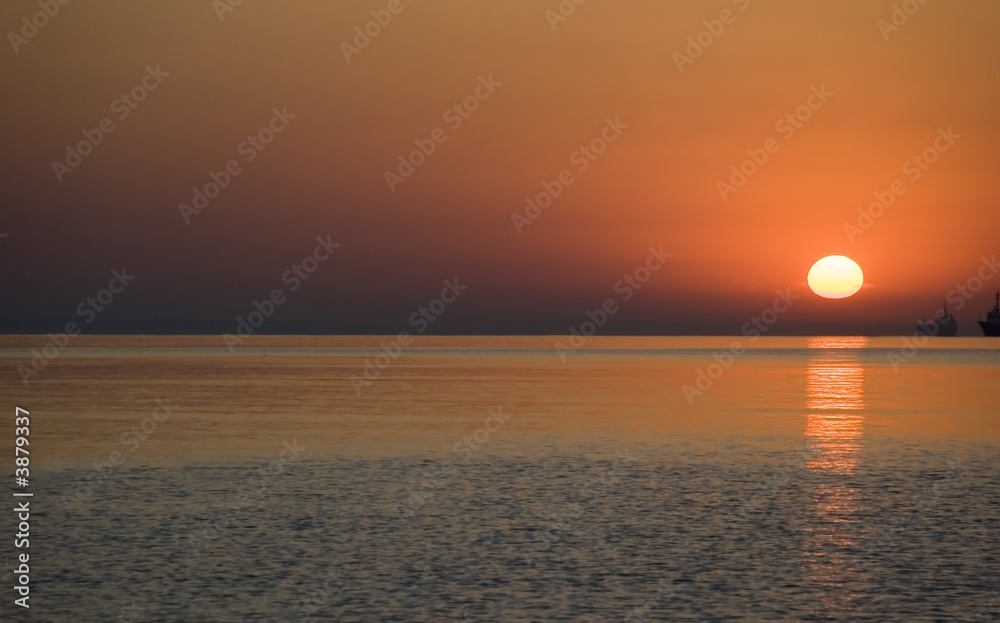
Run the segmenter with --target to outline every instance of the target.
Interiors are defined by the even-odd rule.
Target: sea
[[[0,337],[0,361],[9,506],[30,500],[30,546],[16,547],[17,513],[2,513],[6,581],[0,611],[2,621],[395,622],[882,621],[1000,621],[1000,339],[868,337],[533,337],[254,336],[228,346],[219,336],[77,336],[61,347],[45,336]],[[18,483],[14,471],[15,416],[29,417],[30,475]],[[20,554],[30,554],[30,612],[16,605]]]

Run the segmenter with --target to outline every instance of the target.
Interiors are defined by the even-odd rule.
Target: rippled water
[[[557,338],[433,338],[406,349],[358,394],[351,382],[379,352],[380,338],[269,338],[231,356],[208,338],[90,338],[63,354],[28,387],[5,375],[4,395],[33,412],[32,619],[43,621],[924,621],[989,620],[999,612],[997,569],[1000,549],[1000,414],[997,406],[1000,342],[985,339],[936,341],[894,368],[889,356],[900,348],[900,340],[763,338],[724,368],[710,368],[731,338],[596,338],[564,364],[552,348]],[[29,338],[17,338],[0,355],[11,371],[35,345]],[[175,409],[151,428],[157,398]],[[117,450],[125,459],[119,467],[100,467]]]

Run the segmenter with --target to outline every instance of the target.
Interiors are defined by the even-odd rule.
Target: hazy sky
[[[91,316],[88,304],[123,266],[134,278],[84,327],[87,332],[131,329],[230,330],[276,288],[284,295],[264,331],[299,327],[336,332],[414,332],[412,314],[441,295],[446,278],[468,287],[425,329],[429,333],[565,333],[610,297],[619,307],[601,333],[736,333],[786,288],[802,295],[774,326],[774,333],[906,332],[1000,250],[1000,139],[1000,5],[993,1],[937,2],[760,0],[588,2],[558,20],[559,0],[476,2],[452,0],[245,2],[226,12],[227,0],[71,2],[44,19],[36,2],[11,0],[0,7],[6,47],[0,58],[4,79],[0,263],[5,288],[0,316],[9,330],[52,330]],[[813,261],[836,252],[858,260],[868,285],[852,299],[830,302],[807,293],[804,276]],[[1000,276],[990,276],[985,286],[957,315],[964,334],[977,334],[974,319],[990,307]],[[670,257],[626,300],[616,283],[661,247]],[[340,245],[304,280],[294,270],[327,238]],[[197,212],[194,188],[214,194],[212,174],[229,184]],[[876,201],[876,191],[891,205],[859,220],[858,209]],[[525,203],[547,190],[559,195],[536,210]],[[732,179],[741,164],[751,176]]]

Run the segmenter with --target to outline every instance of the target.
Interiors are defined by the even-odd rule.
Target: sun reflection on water
[[[810,348],[815,348],[808,362],[806,396],[807,421],[805,435],[811,451],[811,458],[807,465],[809,469],[842,474],[852,474],[857,466],[862,431],[864,402],[864,369],[858,358],[860,344],[850,337],[834,346],[829,345],[832,338],[813,338],[816,342],[824,345],[816,348],[810,340]]]
[[[806,372],[806,417],[805,436],[808,449],[807,470],[819,478],[813,493],[810,508],[811,519],[804,551],[808,576],[826,588],[823,609],[848,610],[854,606],[855,596],[836,591],[857,568],[857,562],[850,552],[858,536],[854,523],[862,511],[859,491],[847,481],[858,472],[861,451],[864,416],[864,369],[860,357],[866,338],[815,338],[809,341],[810,357]]]

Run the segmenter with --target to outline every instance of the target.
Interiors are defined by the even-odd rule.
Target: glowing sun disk
[[[839,255],[831,255],[816,261],[808,272],[807,281],[810,288],[814,293],[824,298],[837,299],[850,297],[860,290],[864,282],[863,271],[855,261],[845,256]]]

